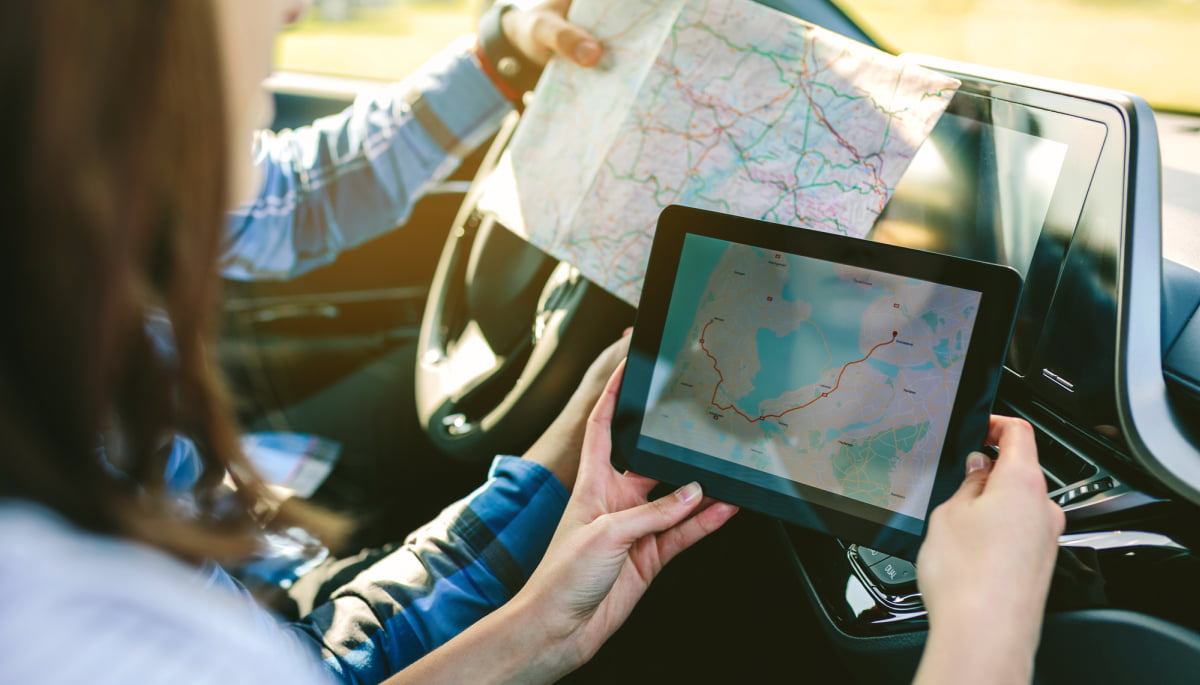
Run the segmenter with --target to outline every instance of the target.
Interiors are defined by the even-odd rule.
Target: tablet
[[[964,475],[966,455],[983,444],[1021,287],[1020,274],[1008,267],[672,205],[659,218],[613,425],[614,465],[675,485],[698,480],[707,495],[904,558],[914,559],[931,509],[954,493]]]

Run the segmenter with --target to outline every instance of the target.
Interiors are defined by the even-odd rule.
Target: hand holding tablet
[[[1037,649],[1048,591],[1058,552],[1057,540],[1065,525],[1064,511],[1046,496],[1042,471],[1038,466],[1034,433],[1028,422],[1008,417],[992,417],[986,443],[999,446],[999,457],[994,463],[982,454],[973,454],[968,462],[968,474],[956,492],[931,515],[931,527],[919,554],[918,573],[923,603],[929,613],[930,631],[920,669],[913,683],[954,682],[961,679],[964,663],[1003,682],[1030,682],[1034,655]],[[977,611],[980,606],[993,607],[993,611]]]
[[[1020,291],[1019,274],[1005,267],[682,207],[669,207],[660,217],[614,425],[614,463],[677,485],[698,479],[708,495],[912,559],[932,508],[949,497],[961,482],[966,454],[982,446]]]

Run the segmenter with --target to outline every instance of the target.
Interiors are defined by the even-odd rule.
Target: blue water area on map
[[[929,311],[922,315],[921,317],[930,328],[932,332],[936,332],[940,322],[940,318],[937,313],[933,311]]]
[[[764,434],[773,435],[779,435],[784,433],[784,429],[768,420],[763,421],[758,423],[758,425],[762,430]]]
[[[752,382],[754,388],[736,402],[744,411],[755,412],[761,402],[773,399],[785,393],[823,381],[830,386],[836,383],[838,373],[845,364],[862,359],[866,351],[860,345],[860,327],[867,308],[883,294],[879,289],[846,280],[836,275],[832,262],[786,254],[783,258],[788,265],[788,277],[781,292],[781,299],[791,302],[801,301],[812,306],[809,319],[781,337],[765,327],[756,333],[756,343],[760,368]],[[895,376],[896,368],[892,368],[888,375]]]
[[[938,365],[944,368],[949,367],[955,359],[949,349],[949,338],[943,338],[931,349],[936,356]]]
[[[812,306],[810,320],[819,326],[833,355],[832,363],[838,366],[861,358],[866,351],[860,348],[860,330],[866,309],[884,293],[878,288],[866,287],[840,277],[834,272],[834,263],[788,254],[785,258],[789,266],[789,275],[780,296],[787,301],[802,301]]]
[[[760,367],[752,382],[753,390],[738,400],[742,410],[749,413],[758,412],[759,402],[776,398],[788,392],[817,383],[829,360],[824,341],[816,327],[808,323],[803,323],[795,330],[780,337],[770,329],[762,328],[757,331],[755,341]]]
[[[963,332],[961,329],[956,332],[952,346],[949,338],[942,338],[932,349],[937,358],[937,364],[943,368],[947,368],[963,356],[964,352],[963,345]]]
[[[842,427],[842,432],[848,432],[867,428],[880,422],[884,417],[880,416],[870,421],[861,421]]]
[[[899,372],[899,368],[895,365],[878,359],[873,355],[866,363],[870,364],[874,368],[889,378],[893,378],[897,376]]]
[[[710,279],[730,243],[716,239],[689,234],[685,236],[679,265],[660,345],[659,358],[675,361],[686,345],[695,341],[689,340],[689,333]]]

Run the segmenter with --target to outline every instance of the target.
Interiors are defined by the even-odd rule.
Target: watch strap
[[[519,102],[521,94],[534,88],[543,68],[525,57],[508,39],[502,29],[502,18],[504,13],[514,8],[511,3],[500,0],[492,5],[482,16],[479,23],[478,44],[481,65],[498,87],[502,84],[508,88],[500,88],[501,92],[512,101]]]

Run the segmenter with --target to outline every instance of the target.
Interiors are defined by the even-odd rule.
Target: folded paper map
[[[959,82],[748,0],[574,0],[569,19],[599,37],[607,52],[599,68],[585,69],[558,58],[548,65],[509,147],[490,181],[479,206],[495,213],[504,225],[633,305],[638,301],[657,217],[665,206],[679,204],[859,237],[866,234],[888,200],[895,185],[953,95]]]

